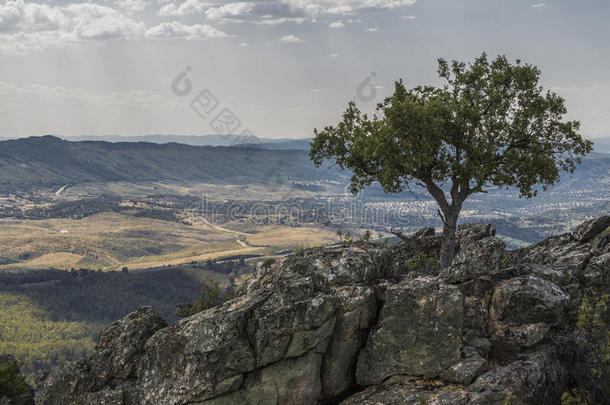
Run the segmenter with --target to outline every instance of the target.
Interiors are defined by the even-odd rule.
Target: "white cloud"
[[[378,27],[368,27],[370,28],[366,28],[365,31],[370,32],[376,32],[378,31]]]
[[[190,40],[225,37],[225,33],[207,25],[198,24],[192,25],[184,25],[178,22],[167,22],[148,28],[143,21],[134,20],[131,14],[136,11],[140,11],[146,7],[145,0],[105,0],[119,8],[111,7],[89,2],[54,6],[46,4],[30,3],[23,0],[10,0],[0,5],[0,54],[21,55],[53,47],[115,39],[157,38],[179,38]]]
[[[340,28],[345,26],[345,23],[343,21],[339,20],[339,21],[332,22],[329,26],[331,28]]]
[[[381,9],[393,9],[414,4],[417,0],[283,0],[279,1],[269,0],[261,0],[234,2],[223,0],[171,0],[158,11],[160,16],[183,16],[195,14],[201,14],[210,19],[234,22],[249,22],[261,24],[278,24],[288,22],[300,23],[304,21],[314,21],[321,15],[353,15],[359,11]]]
[[[205,2],[200,0],[187,0],[177,5],[177,2],[172,2],[163,6],[159,11],[159,15],[164,16],[183,16],[203,12],[210,4],[209,2]]]
[[[545,3],[535,3],[537,4],[532,4],[531,7],[534,8],[540,8],[545,6]]]
[[[218,38],[227,37],[226,33],[218,30],[208,25],[194,24],[196,25],[185,25],[176,21],[166,22],[150,28],[144,33],[147,38],[159,39],[164,38],[179,38],[189,40],[204,40],[210,38]]]
[[[287,3],[281,2],[265,2],[255,1],[253,2],[238,2],[228,3],[207,8],[203,13],[205,17],[211,20],[218,20],[224,22],[231,22],[240,23],[249,22],[258,24],[275,25],[288,22],[301,23],[307,20],[308,16],[303,10],[294,7]]]
[[[281,38],[280,40],[281,42],[292,43],[302,42],[303,41],[294,35],[290,34],[291,35],[286,35]]]
[[[146,8],[147,2],[144,0],[114,0],[115,5],[120,8],[131,12],[135,12],[144,10]]]
[[[404,16],[401,16],[402,19],[409,20],[415,20],[416,18],[416,16],[412,15],[408,15]]]
[[[247,47],[248,45],[247,43],[243,42],[238,45],[240,47]]]
[[[65,27],[68,32],[72,32],[76,40],[101,40],[117,38],[134,38],[142,35],[146,28],[144,22],[136,22],[118,11],[114,9],[90,3],[68,5],[62,9],[65,15],[69,17],[69,24]]]
[[[321,92],[321,89],[317,88],[314,88],[310,90],[312,93],[317,93]]]
[[[333,53],[328,56],[331,58],[336,58],[340,56],[340,55],[336,53]]]
[[[22,0],[13,0],[0,5],[0,52],[7,54],[25,54],[32,51],[65,44],[119,38],[129,39],[141,36],[145,30],[145,24],[141,22],[136,22],[118,10],[97,4],[91,3],[70,4],[65,6],[50,6],[45,4],[27,3]]]

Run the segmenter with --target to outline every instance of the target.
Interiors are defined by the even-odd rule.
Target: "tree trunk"
[[[445,268],[451,265],[455,253],[457,221],[459,215],[459,211],[453,211],[444,213],[442,240],[440,260],[439,264],[441,268]]]

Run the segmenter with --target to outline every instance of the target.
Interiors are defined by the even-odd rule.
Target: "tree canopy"
[[[355,193],[376,181],[389,193],[400,192],[414,184],[425,187],[439,205],[439,213],[444,225],[441,267],[449,265],[454,253],[457,220],[464,201],[471,194],[485,191],[491,187],[516,187],[524,198],[537,195],[539,184],[544,190],[559,180],[561,171],[573,172],[585,154],[591,151],[591,142],[583,139],[579,133],[580,122],[563,120],[566,110],[564,99],[552,91],[545,91],[540,84],[540,69],[530,64],[512,63],[503,55],[491,60],[484,53],[470,63],[438,59],[438,74],[444,83],[441,87],[419,86],[408,89],[402,80],[395,82],[394,94],[377,105],[377,114],[370,117],[360,111],[354,102],[350,102],[339,124],[315,131],[309,156],[318,167],[325,160],[334,161],[340,168],[352,171],[351,190]]]

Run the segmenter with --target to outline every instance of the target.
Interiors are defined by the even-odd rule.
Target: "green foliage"
[[[503,404],[504,405],[512,405],[517,398],[516,395],[512,394],[510,394],[506,396],[504,401]]]
[[[536,195],[538,184],[544,189],[559,180],[560,171],[573,171],[584,155],[592,150],[592,143],[578,135],[578,121],[562,121],[566,111],[562,97],[539,86],[540,71],[534,66],[517,61],[512,65],[504,55],[491,61],[483,54],[472,63],[438,61],[438,74],[445,83],[442,87],[423,86],[407,89],[401,79],[395,83],[394,94],[378,104],[378,115],[371,117],[361,113],[354,102],[350,102],[339,124],[315,131],[309,156],[317,166],[328,160],[333,161],[342,169],[348,169],[352,172],[351,191],[355,193],[376,181],[389,193],[401,192],[414,184],[425,187],[439,205],[446,231],[453,237],[463,201],[471,194],[485,191],[489,187],[517,187],[524,198]],[[453,243],[443,241],[442,266],[453,257]],[[443,187],[449,187],[450,200],[446,197]]]
[[[487,186],[517,186],[523,196],[532,197],[536,191],[531,188],[536,184],[550,185],[558,180],[560,169],[573,171],[581,156],[591,151],[591,142],[584,140],[577,132],[580,123],[573,121],[563,122],[562,118],[566,111],[563,98],[552,92],[544,93],[539,85],[540,71],[533,65],[509,62],[505,56],[500,56],[490,62],[485,53],[468,66],[463,62],[439,60],[439,75],[446,83],[443,87],[419,86],[408,90],[401,80],[395,83],[394,94],[378,105],[380,117],[361,114],[353,102],[349,103],[342,120],[336,127],[329,126],[320,131],[315,130],[310,156],[318,166],[325,159],[333,160],[342,168],[353,170],[352,191],[356,192],[375,181],[379,182],[387,192],[403,191],[410,181],[419,180],[426,186],[431,182],[443,183],[451,180],[459,192],[466,195],[481,191]]]
[[[18,273],[0,273],[0,354],[13,354],[22,364],[21,370],[30,378],[42,370],[47,370],[59,364],[83,358],[93,347],[101,329],[107,325],[144,305],[152,305],[165,319],[176,321],[175,303],[192,301],[197,295],[202,285],[187,274],[179,271],[171,270],[137,273],[78,271],[71,272],[51,270]]]
[[[61,363],[78,359],[82,357],[94,347],[93,336],[97,335],[101,328],[101,324],[60,320],[51,320],[52,315],[36,304],[31,300],[17,294],[0,292],[0,322],[3,326],[0,330],[0,354],[12,354],[24,364],[24,372],[31,374],[39,370],[48,368]]]
[[[577,389],[574,389],[570,392],[563,392],[561,399],[561,405],[589,405],[590,403],[588,396]]]
[[[610,398],[610,328],[608,328],[608,305],[610,302],[610,295],[606,294],[598,294],[594,292],[583,297],[579,311],[577,325],[577,333],[581,337],[583,344],[587,351],[587,360],[591,366],[590,371],[592,378],[587,381],[582,387],[589,390],[583,393],[595,397]]]
[[[0,357],[0,398],[5,397],[14,398],[28,391],[28,386],[24,376],[20,374],[18,363],[12,359]]]
[[[354,238],[349,230],[343,230],[341,227],[336,233],[343,247],[350,247],[354,245],[362,245],[371,242],[372,236],[372,232],[369,230],[365,230],[360,237]]]
[[[209,284],[204,284],[202,289],[197,300],[194,304],[193,309],[193,313],[198,313],[221,304],[224,302],[224,293],[223,289],[217,281],[210,280]]]
[[[430,257],[424,253],[420,252],[415,256],[409,259],[406,263],[407,270],[410,274],[410,272],[419,272],[424,273],[433,270],[437,267],[438,263],[438,257]]]
[[[193,305],[192,313],[195,314],[220,305],[239,296],[237,290],[233,288],[223,289],[217,281],[210,280],[209,283],[204,285],[197,300]]]
[[[344,247],[349,247],[353,245],[354,241],[354,240],[350,232],[346,230],[344,230],[340,228],[341,229],[338,229],[336,233],[341,243]]]

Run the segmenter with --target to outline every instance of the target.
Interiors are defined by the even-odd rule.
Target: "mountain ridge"
[[[271,150],[253,147],[243,148],[224,146],[195,146],[177,143],[159,144],[147,142],[120,142],[84,141],[72,142],[48,135],[0,142],[0,169],[4,174],[0,180],[0,190],[23,189],[35,187],[54,187],[68,184],[113,181],[190,181],[237,184],[250,183],[266,183],[279,176],[285,180],[296,178],[307,180],[326,176],[337,177],[338,170],[314,167],[303,150]]]

